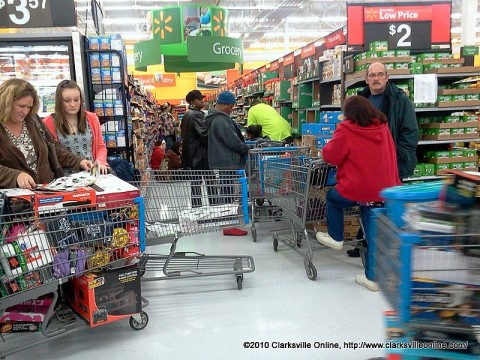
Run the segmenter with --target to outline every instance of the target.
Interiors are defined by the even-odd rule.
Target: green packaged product
[[[423,164],[420,163],[415,166],[414,171],[412,177],[419,177],[424,176],[425,169]]]
[[[457,83],[459,84],[454,84],[454,88],[459,89],[466,89],[470,88],[470,84],[468,83]]]
[[[459,116],[449,115],[451,116],[446,116],[442,117],[442,122],[445,123],[455,123],[460,122],[460,118]]]
[[[464,150],[459,149],[455,149],[450,151],[450,157],[453,158],[462,157],[464,152],[462,151]]]
[[[433,120],[432,122],[430,117],[417,117],[417,121],[419,125],[426,124],[434,122]]]
[[[395,63],[384,63],[386,69],[389,70],[394,69],[394,67]]]
[[[426,157],[430,159],[446,158],[450,158],[450,151],[429,151],[426,153]]]
[[[419,62],[409,63],[410,70],[412,74],[419,74],[423,73],[424,68],[422,63]]]
[[[437,97],[437,101],[440,102],[447,102],[452,101],[452,96],[450,95],[438,95]]]
[[[431,176],[435,175],[435,165],[433,164],[424,164],[424,176]]]
[[[453,58],[453,55],[451,53],[439,52],[440,53],[436,53],[435,56],[436,59],[449,59]]]
[[[354,56],[354,61],[358,61],[363,60],[366,58],[366,52],[361,52],[363,53],[360,53]]]
[[[464,133],[464,128],[454,128],[450,129],[450,135],[464,134],[465,132]]]
[[[440,170],[445,170],[449,169],[449,164],[434,164],[434,171],[436,176]]]
[[[398,57],[403,57],[410,56],[410,51],[408,50],[396,50],[395,52],[395,56]]]
[[[449,165],[449,169],[455,170],[459,170],[464,168],[464,163],[450,163]]]
[[[371,50],[366,52],[366,57],[367,59],[372,58],[377,58],[379,57],[379,53],[380,52]]]
[[[448,67],[453,68],[458,68],[463,66],[463,64],[459,63],[455,63],[451,64],[448,64]]]
[[[466,99],[465,95],[452,95],[452,101],[465,101]]]
[[[388,49],[388,41],[374,41],[369,44],[369,49],[372,51],[378,52],[383,51],[387,51]]]
[[[461,116],[461,121],[466,122],[474,122],[478,121],[478,116],[476,115],[465,115]]]
[[[435,60],[436,56],[436,54],[434,53],[422,53],[417,55],[417,61],[431,60]]]
[[[428,64],[424,64],[424,71],[430,70],[432,69],[436,69],[443,68],[444,66],[444,64],[438,63],[432,63]]]
[[[475,162],[464,162],[463,164],[463,168],[466,169],[476,169],[478,168],[478,164]]]
[[[464,134],[468,134],[476,136],[478,135],[478,128],[476,127],[470,127],[462,129],[464,130]]]
[[[355,65],[355,72],[358,72],[366,70],[368,68],[368,64],[363,64],[361,65]]]
[[[463,156],[466,157],[477,157],[477,150],[475,149],[463,149]]]
[[[409,69],[409,63],[395,63],[394,66],[395,69]]]
[[[382,57],[395,57],[395,51],[393,50],[389,50],[391,51],[380,51],[379,56]]]
[[[466,94],[465,96],[465,100],[468,101],[476,101],[480,100],[480,94]]]

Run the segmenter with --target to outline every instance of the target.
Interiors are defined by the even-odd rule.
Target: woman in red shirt
[[[359,96],[352,96],[345,100],[343,109],[345,120],[338,125],[333,137],[324,148],[322,152],[324,160],[328,163],[337,166],[337,185],[327,193],[327,225],[328,233],[318,232],[315,237],[322,244],[336,250],[342,249],[343,245],[344,219],[344,209],[360,205],[362,222],[366,234],[368,234],[368,223],[369,203],[381,201],[380,191],[385,188],[400,185],[395,146],[388,125],[386,116],[372,105],[366,98]],[[378,287],[371,279],[367,262],[365,268],[365,275],[358,275],[355,281],[373,291],[378,291]]]
[[[156,141],[155,141],[153,149],[150,160],[150,165],[151,169],[155,170],[159,170],[162,162],[165,156],[165,152],[166,144],[165,140],[158,140]]]

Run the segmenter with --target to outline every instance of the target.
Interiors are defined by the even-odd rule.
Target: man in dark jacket
[[[181,122],[182,152],[181,158],[182,162],[182,168],[186,169],[203,170],[208,169],[207,149],[208,139],[208,132],[204,122],[204,115],[202,111],[204,104],[203,100],[205,96],[198,90],[191,90],[186,96],[186,100],[189,104],[189,108],[183,117]]]
[[[390,130],[397,149],[397,160],[400,180],[408,177],[412,175],[417,163],[416,150],[417,144],[419,140],[419,133],[415,111],[412,103],[405,93],[394,84],[388,82],[388,77],[387,70],[384,64],[379,62],[374,62],[368,68],[366,78],[367,87],[358,94],[367,98],[380,110],[387,116]]]
[[[245,168],[246,160],[246,155],[248,154],[249,146],[245,144],[244,138],[239,127],[236,123],[230,116],[236,101],[234,94],[225,90],[219,94],[217,98],[217,103],[214,109],[211,109],[205,119],[205,123],[208,129],[209,134],[208,143],[208,158],[210,170],[220,170],[220,177],[222,177],[222,170],[236,170]],[[234,189],[233,185],[229,185],[228,172],[223,176],[221,193],[224,195],[224,202],[232,202]],[[245,236],[247,231],[236,228],[224,229],[224,235]]]
[[[371,103],[385,114],[388,119],[389,128],[391,133],[396,147],[398,171],[401,180],[412,175],[417,163],[416,150],[417,144],[419,140],[419,133],[415,111],[412,103],[405,93],[394,84],[388,81],[389,77],[385,65],[379,62],[376,62],[369,65],[366,76],[367,87],[358,94],[369,99]],[[360,257],[358,248],[346,251],[350,257]],[[363,232],[359,231],[357,238],[359,239],[363,238]]]

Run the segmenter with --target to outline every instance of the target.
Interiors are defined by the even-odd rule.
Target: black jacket
[[[210,169],[229,170],[244,169],[246,162],[246,156],[250,147],[245,144],[244,138],[238,126],[229,115],[216,109],[211,109],[205,119],[205,123],[209,131],[208,152],[208,157]]]
[[[402,90],[389,81],[384,92],[385,98],[380,109],[387,117],[390,130],[396,147],[398,168],[400,180],[408,177],[412,175],[417,163],[416,149],[419,139],[419,133],[415,110],[411,101]],[[368,98],[371,93],[368,87],[367,87],[357,94]]]
[[[207,148],[208,144],[208,132],[204,122],[204,113],[191,105],[183,117],[181,121],[182,152],[181,159],[183,169],[208,170]]]

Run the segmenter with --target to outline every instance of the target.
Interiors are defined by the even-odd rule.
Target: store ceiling
[[[168,6],[175,6],[185,4],[212,5],[224,7],[229,10],[229,35],[243,40],[246,60],[254,60],[255,55],[260,56],[264,60],[273,60],[288,52],[314,41],[346,25],[346,1],[332,0],[260,0],[256,1],[222,0],[166,1],[144,0],[102,0],[103,5],[105,33],[121,33],[127,42],[135,42],[147,39],[146,13],[150,10]],[[452,17],[452,28],[458,28],[452,32],[452,38],[460,38],[461,15]],[[461,0],[452,0],[452,14],[461,14]],[[87,0],[76,0],[80,10],[85,7]],[[377,1],[373,2],[401,3],[402,1]],[[373,1],[349,1],[349,3],[363,3]]]

